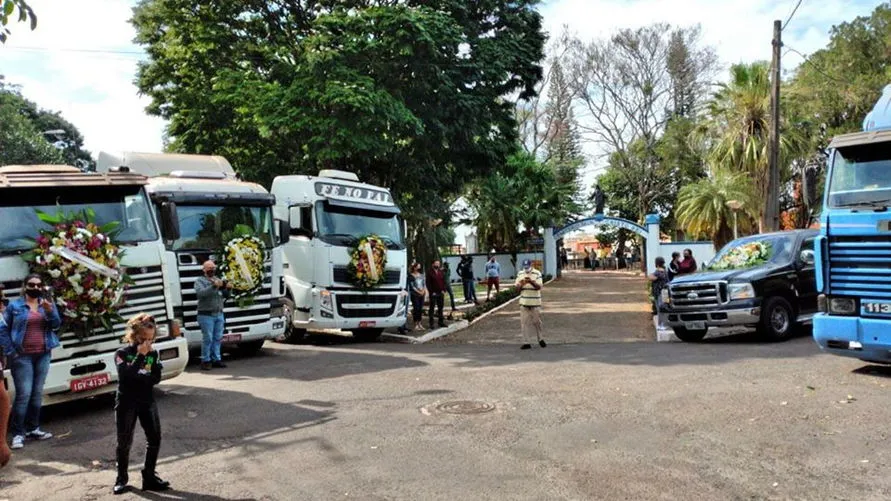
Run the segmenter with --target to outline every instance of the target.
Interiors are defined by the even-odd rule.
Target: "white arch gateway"
[[[660,223],[661,217],[657,214],[650,214],[645,217],[644,226],[626,219],[597,214],[595,216],[574,222],[560,228],[550,227],[545,229],[544,238],[544,268],[543,273],[556,276],[557,270],[557,254],[556,241],[568,233],[590,226],[612,226],[630,231],[644,238],[646,246],[646,264],[648,273],[654,271],[654,260],[656,256],[662,256],[669,260],[671,252],[685,248],[691,248],[698,262],[705,262],[714,256],[715,250],[712,242],[683,242],[661,243],[660,238]]]

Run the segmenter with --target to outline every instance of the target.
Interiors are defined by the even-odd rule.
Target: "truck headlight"
[[[669,304],[670,302],[670,295],[668,290],[664,288],[661,292],[661,302],[664,304]]]
[[[732,283],[728,285],[729,300],[752,299],[756,297],[753,286],[749,283]]]
[[[855,314],[857,310],[856,306],[856,302],[853,298],[835,297],[829,300],[829,314],[846,315],[851,315]]]
[[[170,328],[167,322],[164,322],[156,324],[156,332],[155,337],[159,339],[166,338],[170,336]]]
[[[397,314],[401,314],[407,307],[407,301],[408,293],[404,290],[399,293],[398,299]]]
[[[320,293],[320,304],[321,308],[331,310],[333,309],[332,304],[333,304],[332,295],[330,291],[326,290],[322,290]]]

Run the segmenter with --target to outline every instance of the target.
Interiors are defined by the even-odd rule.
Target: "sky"
[[[86,147],[95,154],[101,150],[115,150],[156,152],[161,151],[164,121],[143,112],[149,99],[138,95],[134,82],[137,61],[142,58],[140,48],[132,43],[135,32],[128,22],[134,0],[28,0],[38,15],[38,27],[32,33],[24,23],[11,25],[12,35],[5,46],[0,46],[0,71],[8,83],[19,84],[24,95],[44,108],[58,110],[83,133]],[[678,25],[701,24],[705,42],[715,47],[723,65],[770,58],[772,20],[788,18],[797,0],[549,0],[541,6],[546,31],[559,34],[565,26],[584,39],[607,36],[618,28],[640,26],[661,21]],[[806,54],[824,46],[828,39],[828,30],[833,24],[870,13],[879,2],[872,0],[804,0],[784,34],[786,44]],[[791,68],[801,63],[801,56],[788,52],[783,66]]]

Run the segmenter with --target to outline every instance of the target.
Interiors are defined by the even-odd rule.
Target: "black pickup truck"
[[[660,312],[662,323],[672,328],[679,339],[690,342],[701,341],[710,328],[743,326],[756,328],[765,338],[776,341],[788,339],[793,333],[797,325],[810,322],[817,309],[817,296],[814,257],[814,240],[818,233],[814,230],[795,230],[785,232],[762,234],[741,238],[728,243],[700,272],[674,278],[663,292],[663,305]]]

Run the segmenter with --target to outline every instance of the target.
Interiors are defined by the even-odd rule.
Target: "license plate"
[[[703,330],[706,328],[705,323],[704,321],[700,321],[696,322],[685,322],[684,327],[688,330]]]
[[[376,321],[360,321],[359,326],[361,328],[366,328],[373,327],[376,325]]]
[[[80,392],[92,390],[106,385],[110,383],[110,374],[105,373],[82,378],[81,378],[70,381],[70,388],[72,392]]]
[[[227,334],[222,337],[222,342],[227,343],[236,342],[240,342],[242,338],[242,334]]]

